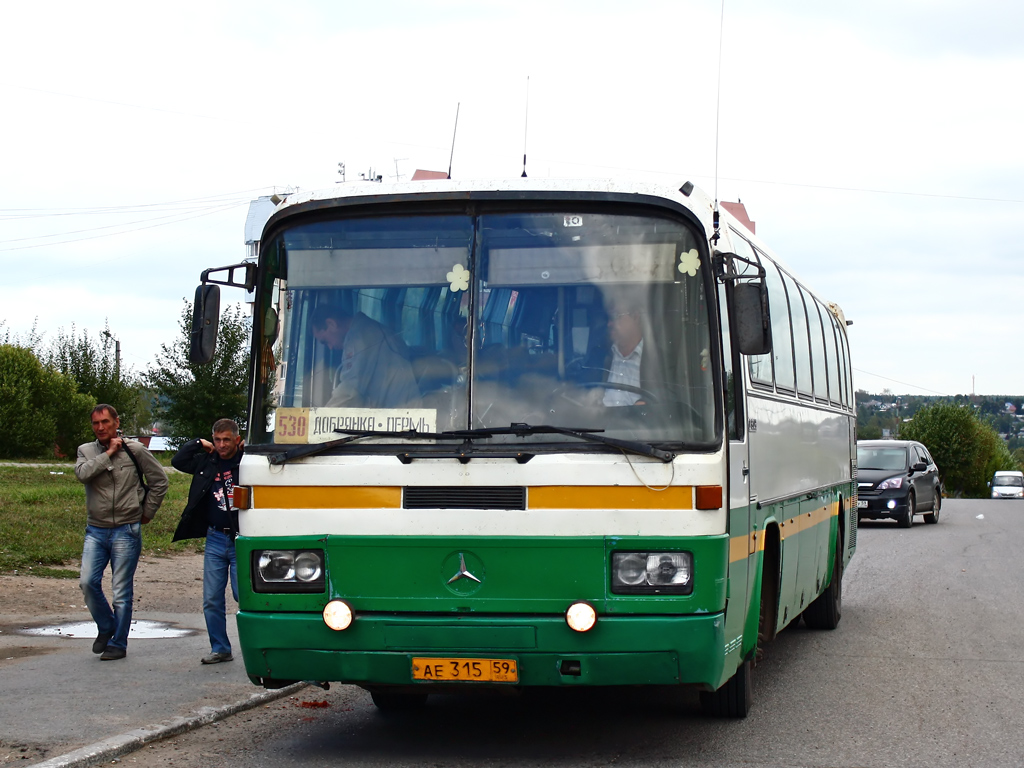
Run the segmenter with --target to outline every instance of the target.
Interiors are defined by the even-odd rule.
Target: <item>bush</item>
[[[0,348],[0,433],[5,437],[0,443],[0,458],[38,458],[53,457],[56,451],[67,456],[75,456],[78,445],[92,439],[88,414],[95,403],[90,396],[78,394],[76,383],[55,370],[43,365],[31,349],[4,343]]]
[[[951,495],[978,498],[986,497],[988,493],[987,483],[996,469],[1018,469],[1017,465],[1004,442],[992,428],[978,419],[970,407],[946,403],[941,403],[921,408],[910,422],[901,427],[900,438],[919,441],[926,446],[936,461],[946,489]]]

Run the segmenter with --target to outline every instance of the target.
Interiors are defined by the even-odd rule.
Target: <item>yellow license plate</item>
[[[414,657],[412,661],[412,676],[414,680],[453,682],[489,682],[518,683],[517,661],[510,659],[435,658]]]

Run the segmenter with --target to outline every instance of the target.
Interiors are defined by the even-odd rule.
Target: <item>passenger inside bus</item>
[[[341,353],[341,360],[334,372],[330,399],[324,404],[328,407],[391,408],[401,407],[416,408],[421,404],[420,394],[404,343],[379,323],[361,312],[353,313],[334,306],[322,305],[316,307],[311,318],[313,337],[332,351]]]

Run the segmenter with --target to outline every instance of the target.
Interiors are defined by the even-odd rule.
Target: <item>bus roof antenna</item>
[[[523,170],[521,175],[522,179],[527,177],[526,166],[526,150],[527,146],[528,124],[529,91],[529,76],[527,76],[526,87],[526,99],[524,123],[524,142],[523,165]]]
[[[451,177],[451,170],[457,129],[457,125],[460,106],[461,103],[457,103],[457,108],[455,120],[455,125],[453,131],[453,135],[449,165],[447,177],[450,181]]]
[[[719,227],[719,198],[718,193],[719,165],[720,105],[721,83],[722,41],[724,36],[723,32],[724,26],[724,8],[725,0],[721,0],[720,33],[716,101],[716,128],[715,151],[715,180],[713,222],[714,232],[711,239],[712,243],[717,243],[720,236]]]

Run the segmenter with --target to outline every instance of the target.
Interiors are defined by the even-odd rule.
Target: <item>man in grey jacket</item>
[[[134,577],[142,546],[141,525],[153,519],[168,489],[167,476],[160,464],[143,445],[119,436],[119,417],[111,405],[99,404],[91,413],[92,429],[98,440],[78,446],[75,476],[85,485],[87,517],[80,581],[86,604],[97,626],[98,634],[91,649],[103,660],[125,659],[132,612]],[[102,590],[102,577],[109,562],[112,573],[112,610]],[[142,485],[143,476],[148,486],[147,492]]]
[[[381,408],[418,408],[421,404],[420,394],[411,364],[404,354],[402,342],[382,325],[361,312],[353,313],[334,307],[320,305],[314,311],[311,318],[313,336],[332,351],[341,352],[341,363],[334,374],[332,395],[325,406],[332,407]]]

